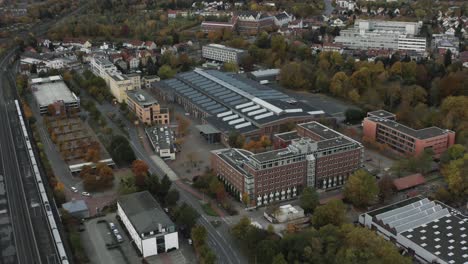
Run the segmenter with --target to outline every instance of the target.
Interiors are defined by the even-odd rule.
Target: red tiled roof
[[[397,179],[394,180],[393,183],[396,189],[399,191],[403,190],[420,185],[425,183],[426,182],[424,177],[419,173],[417,174],[415,174],[404,177]]]

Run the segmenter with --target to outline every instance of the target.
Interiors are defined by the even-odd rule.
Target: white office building
[[[144,258],[166,252],[171,249],[179,249],[178,234],[174,224],[165,213],[151,194],[147,191],[144,191],[123,196],[118,200],[117,207],[117,213],[131,237],[136,246]]]
[[[233,48],[218,44],[209,44],[202,47],[202,57],[208,60],[211,60],[223,62],[231,62],[240,63],[240,59],[246,54],[245,50]]]
[[[385,49],[411,51],[422,52],[426,52],[427,44],[426,38],[422,37],[418,37],[422,24],[418,22],[380,21],[381,20],[357,20],[352,28],[344,30],[341,30],[340,35],[335,38],[334,42],[342,45],[350,49]]]

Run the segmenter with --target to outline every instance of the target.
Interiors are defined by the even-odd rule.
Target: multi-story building
[[[161,108],[159,103],[154,97],[144,90],[135,90],[133,91],[127,91],[127,99],[126,101],[129,109],[134,112],[138,119],[142,122],[149,125],[154,124],[169,124],[169,110],[166,108]]]
[[[155,255],[167,252],[167,251],[179,248],[178,235],[175,224],[170,219],[164,212],[153,196],[148,191],[144,191],[123,196],[120,197],[117,202],[117,214],[126,229],[130,235],[132,241],[136,246],[144,258]]]
[[[257,138],[263,135],[271,136],[279,132],[284,127],[292,123],[303,123],[320,119],[333,119],[322,111],[316,109],[305,103],[295,100],[287,95],[263,85],[240,74],[233,74],[212,70],[205,70],[197,69],[193,71],[177,74],[175,78],[153,83],[154,91],[162,101],[174,102],[182,105],[187,113],[201,119],[203,123],[212,127],[200,133],[218,133],[215,138],[219,138],[223,144],[228,145],[229,135],[235,131],[247,138]]]
[[[417,130],[396,122],[396,118],[394,114],[381,110],[377,111],[369,112],[367,117],[363,120],[363,132],[366,139],[382,143],[387,145],[401,154],[415,156],[419,155],[427,149],[431,149],[434,153],[434,157],[437,158],[455,142],[455,132],[449,130],[436,127],[430,127]]]
[[[423,23],[390,21],[370,20],[357,20],[355,23],[353,28],[340,31],[340,35],[335,38],[334,42],[342,45],[350,49],[385,49],[409,51],[426,52],[427,44],[426,38],[422,37],[418,37],[422,24]]]
[[[118,70],[116,66],[111,62],[107,59],[98,57],[93,57],[90,61],[91,70],[94,74],[103,78],[105,78],[101,76],[105,76],[107,73],[114,72],[118,72]]]
[[[108,60],[104,58],[94,57],[96,58],[92,58],[90,63],[92,72],[97,75],[104,79],[112,94],[116,99],[120,103],[125,102],[127,96],[126,92],[134,90],[141,89],[141,80],[140,75],[136,73],[130,74],[125,75],[118,71],[117,67]]]
[[[289,199],[295,197],[304,187],[309,186],[324,190],[337,188],[343,185],[350,174],[362,167],[363,157],[363,148],[361,144],[317,122],[311,122],[298,125],[298,130],[278,135],[278,137],[287,137],[286,147],[274,150],[256,154],[240,149],[224,149],[212,151],[211,162],[212,168],[217,175],[225,184],[230,192],[240,199],[247,194],[253,205],[264,205],[275,201]]]
[[[242,11],[237,14],[237,27],[239,31],[251,34],[257,34],[263,30],[272,29],[275,25],[275,17],[264,13],[255,11]]]
[[[80,104],[80,100],[67,86],[63,80],[61,76],[51,76],[46,78],[37,78],[31,79],[30,84],[31,90],[40,113],[40,114],[44,114],[48,113],[49,109],[49,105],[53,105],[55,110],[55,114],[58,114],[62,111],[69,111],[70,109],[74,109],[79,110]]]
[[[394,243],[397,247],[401,249],[408,255],[413,257],[419,263],[455,264],[468,262],[468,224],[467,217],[460,212],[438,201],[433,201],[422,197],[418,196],[395,203],[366,213],[359,216],[359,223],[364,226],[370,229],[375,230],[377,234]]]
[[[202,47],[202,57],[205,59],[223,62],[233,62],[239,64],[242,57],[246,55],[247,53],[245,50],[233,48],[218,44],[209,44]]]
[[[204,20],[201,24],[201,30],[206,33],[212,32],[215,31],[227,30],[232,31],[236,30],[237,26],[237,16],[233,16],[228,22],[208,21]]]
[[[148,75],[143,77],[142,78],[142,85],[147,89],[151,88],[152,84],[160,81],[160,77],[156,75]]]

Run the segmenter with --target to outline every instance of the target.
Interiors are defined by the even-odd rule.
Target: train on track
[[[23,136],[25,140],[30,159],[33,169],[36,181],[36,185],[39,190],[42,204],[46,213],[51,232],[53,237],[57,253],[59,257],[62,264],[67,264],[69,263],[68,259],[60,233],[58,229],[46,191],[41,177],[36,158],[31,144],[25,124],[21,109],[18,100],[15,100],[16,107],[19,120],[22,128]]]

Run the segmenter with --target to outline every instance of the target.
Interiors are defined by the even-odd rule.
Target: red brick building
[[[224,149],[212,151],[211,161],[213,170],[235,196],[242,200],[242,194],[247,194],[252,204],[257,205],[263,205],[275,201],[295,198],[304,187],[310,186],[324,190],[338,188],[344,184],[350,174],[361,167],[363,156],[363,148],[361,144],[315,121],[298,125],[298,130],[277,135],[278,141],[282,141],[287,147],[256,154],[240,149]],[[307,133],[311,138],[304,137]]]
[[[434,153],[434,158],[438,158],[448,148],[455,143],[455,132],[449,130],[436,127],[430,127],[417,130],[406,126],[397,122],[395,115],[383,110],[376,111],[370,112],[363,122],[363,130],[364,136],[368,139],[373,140],[379,143],[384,143],[400,154],[405,155],[417,156],[424,152],[425,149],[431,149]]]

